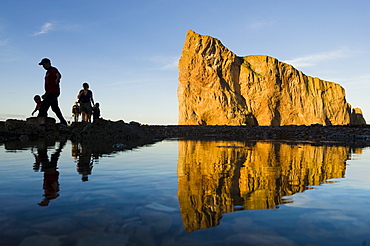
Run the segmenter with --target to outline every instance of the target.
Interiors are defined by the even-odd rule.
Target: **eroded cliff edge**
[[[346,101],[344,88],[338,84],[307,76],[292,66],[269,56],[257,55],[239,57],[224,46],[219,40],[209,36],[204,36],[189,30],[187,34],[178,67],[179,71],[178,99],[179,105],[179,125],[248,125],[271,126],[298,125],[310,125],[314,124],[327,125],[365,125],[366,122],[362,115],[361,109],[354,108]]]

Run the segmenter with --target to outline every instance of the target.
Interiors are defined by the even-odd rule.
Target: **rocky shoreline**
[[[217,140],[240,141],[270,141],[293,142],[297,142],[324,145],[332,145],[333,144],[338,145],[362,147],[370,146],[370,125],[362,126],[329,126],[314,125],[310,126],[148,126],[160,136],[167,138],[174,138],[200,140]]]
[[[145,125],[135,122],[113,121],[100,119],[93,123],[75,122],[68,127],[55,123],[55,119],[47,117],[37,118],[33,117],[26,120],[18,120],[10,119],[0,122],[0,142],[17,141],[24,141],[42,139],[56,139],[54,140],[66,139],[91,145],[106,144],[112,146],[116,144],[116,148],[129,148],[156,142],[161,140],[174,138],[179,139],[207,140],[250,141],[279,141],[300,142],[323,145],[327,144],[344,145],[360,147],[370,146],[370,125],[360,126],[324,126],[320,125],[300,126],[221,126],[161,125]]]

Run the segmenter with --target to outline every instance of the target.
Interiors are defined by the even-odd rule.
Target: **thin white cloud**
[[[351,52],[348,51],[350,50],[343,48],[342,48],[335,50],[321,53],[313,54],[288,60],[282,61],[284,62],[292,65],[298,67],[306,67],[313,66],[317,65],[317,63],[328,60],[342,58],[351,56]]]
[[[61,26],[61,29],[66,31],[73,32],[78,32],[85,29],[85,28],[89,26],[87,24],[87,26],[81,23],[79,24],[63,24],[65,25]],[[58,25],[59,27],[59,22]]]
[[[42,26],[40,31],[33,34],[33,36],[36,36],[48,33],[48,31],[49,33],[52,29],[53,31],[54,25],[55,24],[48,22],[46,23]]]
[[[153,62],[161,65],[160,69],[163,70],[173,70],[177,69],[179,58],[180,57],[174,56],[168,57],[160,56],[156,56],[149,59],[149,60]]]
[[[141,86],[149,80],[147,79],[128,79],[124,81],[119,81],[111,83],[104,85],[104,88],[99,89],[102,90],[111,90],[113,88],[117,89],[118,84],[119,85],[123,85],[132,87],[136,87]]]
[[[176,59],[162,67],[163,70],[173,70],[178,68],[178,63],[179,59],[177,57]]]
[[[338,78],[337,81],[342,82],[340,83],[347,85],[352,87],[350,88],[355,88],[366,89],[370,87],[370,74],[361,74],[363,75],[356,76],[352,76],[348,78]]]

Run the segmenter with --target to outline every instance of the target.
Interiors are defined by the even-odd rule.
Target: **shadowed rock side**
[[[294,145],[258,142],[254,144],[248,144],[240,142],[231,142],[221,141],[217,142],[197,141],[179,141],[178,176],[178,195],[184,227],[189,232],[218,225],[223,214],[240,209],[266,209],[275,208],[280,204],[292,202],[283,198],[308,189],[308,187],[330,182],[329,179],[344,177],[346,165],[345,161],[349,158],[351,151],[350,147]]]
[[[243,57],[239,57],[229,50],[217,39],[207,36],[200,35],[192,31],[188,31],[179,63],[179,83],[178,90],[179,112],[179,125],[250,125],[271,126],[320,124],[325,125],[361,125],[366,124],[361,113],[351,118],[351,105],[346,102],[344,88],[335,83],[307,76],[290,65],[268,56],[256,55]]]

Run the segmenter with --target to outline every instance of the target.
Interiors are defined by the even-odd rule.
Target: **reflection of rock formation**
[[[302,192],[310,186],[319,185],[333,178],[344,178],[346,161],[350,152],[350,147],[325,146],[293,145],[261,142],[248,145],[238,142],[179,141],[178,181],[179,183],[178,194],[184,226],[188,232],[218,225],[223,213],[233,212],[236,206],[242,206],[246,209],[263,209],[274,208],[278,205],[286,202],[282,197],[292,195],[297,192]]]

